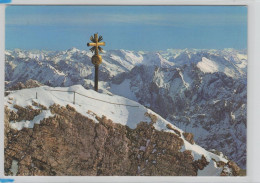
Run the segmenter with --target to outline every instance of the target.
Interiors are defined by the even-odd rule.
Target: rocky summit
[[[237,165],[222,154],[210,152],[197,145],[192,134],[183,131],[170,123],[157,114],[134,101],[122,97],[96,93],[92,90],[87,90],[79,85],[63,88],[55,88],[44,86],[13,91],[5,97],[5,163],[4,167],[6,175],[14,175],[27,176],[36,175],[40,176],[65,175],[77,176],[82,175],[111,175],[126,176],[139,175],[170,176],[219,176],[235,176],[239,175],[240,169]],[[74,103],[70,94],[72,90],[78,93]],[[33,96],[37,92],[37,98]]]

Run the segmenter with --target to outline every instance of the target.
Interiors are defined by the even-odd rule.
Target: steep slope
[[[129,175],[238,175],[239,169],[236,164],[226,158],[222,154],[218,155],[207,151],[194,143],[192,134],[186,133],[172,125],[157,114],[134,101],[118,96],[111,96],[84,89],[81,85],[66,88],[53,88],[45,86],[34,88],[18,90],[5,97],[5,174],[10,175]],[[72,91],[77,92],[75,104],[73,104],[73,95]],[[33,96],[37,93],[37,98]]]
[[[208,73],[203,73],[197,65],[193,64],[188,66],[184,65],[183,67],[171,68],[160,68],[140,66],[133,68],[129,74],[119,75],[110,86],[110,91],[116,94],[128,97],[139,102],[148,107],[165,118],[173,124],[189,132],[194,133],[194,137],[198,144],[208,149],[215,149],[223,152],[228,155],[231,159],[239,163],[244,169],[246,165],[246,118],[247,88],[244,79],[236,79],[228,76],[224,73],[220,72]],[[124,92],[126,90],[129,92]]]

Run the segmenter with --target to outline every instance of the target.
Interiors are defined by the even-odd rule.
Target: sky
[[[107,43],[103,50],[118,49],[152,51],[156,51],[170,49],[183,49],[187,48],[204,49],[222,49],[226,48],[243,49],[247,49],[247,6],[10,6],[6,8],[6,49],[45,50],[65,50],[74,47],[81,49],[89,49],[86,44],[90,42],[89,37],[95,33],[103,36],[103,41]]]

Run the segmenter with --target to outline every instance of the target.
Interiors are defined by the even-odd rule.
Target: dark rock
[[[192,144],[194,144],[193,134],[192,133],[188,133],[184,132],[183,135],[186,140]]]
[[[232,173],[236,176],[238,176],[240,171],[240,169],[236,163],[232,161],[230,161],[226,164],[232,169]]]
[[[204,155],[202,155],[201,159],[197,160],[193,162],[194,167],[196,170],[200,169],[198,170],[203,170],[205,166],[206,167],[209,163],[209,161],[208,163]]]

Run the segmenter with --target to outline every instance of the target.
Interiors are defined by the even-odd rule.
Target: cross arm
[[[87,46],[96,46],[96,43],[87,43]]]
[[[87,43],[87,46],[105,46],[105,42],[99,42],[97,43]]]
[[[98,46],[105,46],[105,42],[98,42],[98,44],[97,42]]]

